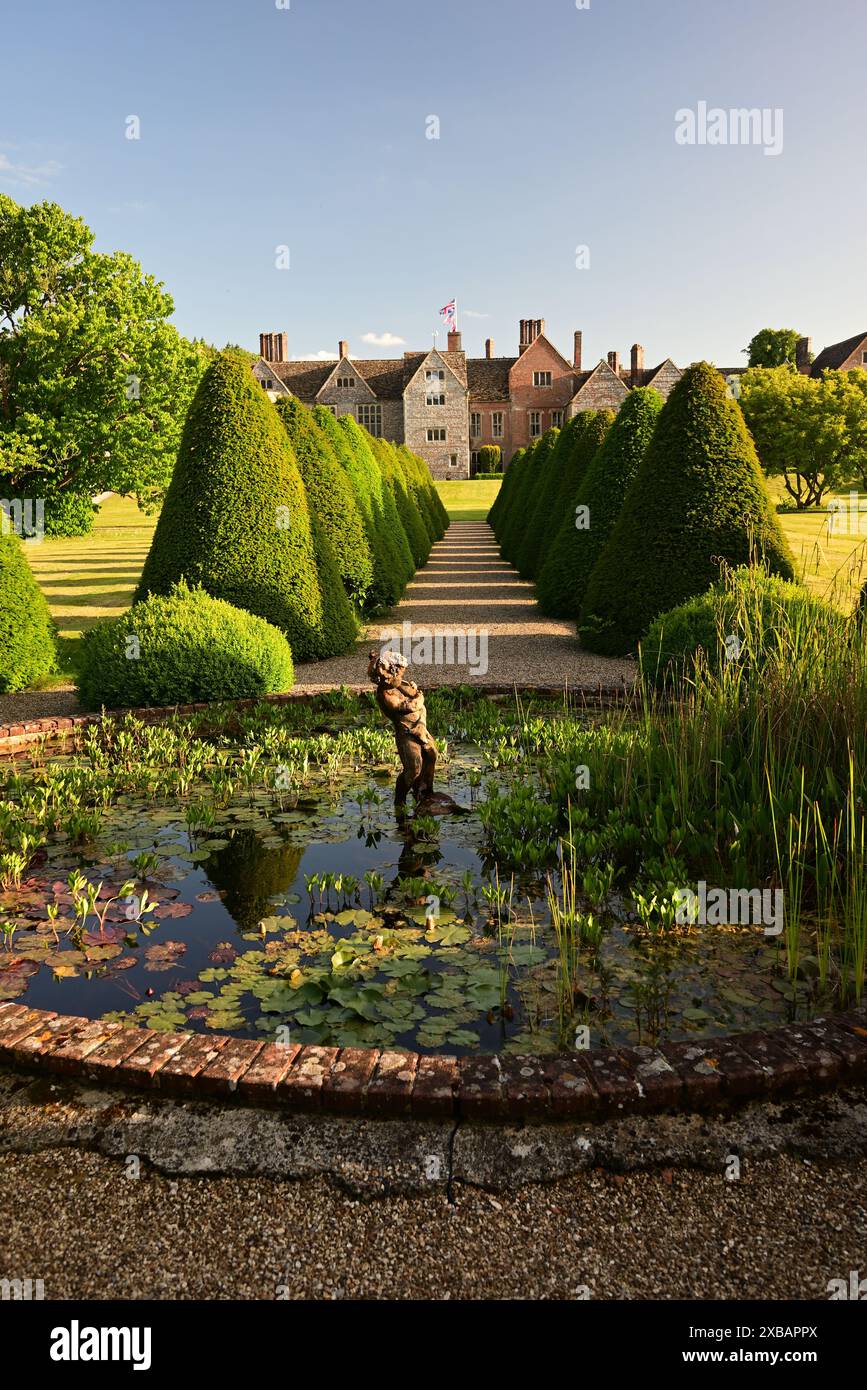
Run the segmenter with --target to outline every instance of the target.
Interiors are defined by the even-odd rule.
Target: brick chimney
[[[608,364],[614,373],[619,376],[620,368],[620,359],[619,352],[615,351],[609,351],[608,356]]]
[[[494,356],[494,342],[490,337],[486,341],[486,359],[491,360]]]
[[[582,361],[582,342],[583,336],[581,331],[575,331],[574,336],[573,364],[576,371],[581,371]]]
[[[338,345],[339,353],[339,358],[341,361],[349,358],[349,343],[345,340],[340,340]]]
[[[520,332],[519,355],[523,353],[532,343],[538,337],[544,333],[545,329],[545,320],[533,320],[528,319],[520,321]]]
[[[288,333],[260,333],[260,355],[266,361],[272,363],[284,362],[288,360]]]
[[[803,337],[798,339],[796,347],[796,366],[798,371],[803,374],[809,374],[811,369],[812,341],[810,337]]]
[[[632,346],[631,353],[631,385],[635,387],[640,385],[645,363],[645,352],[643,346],[637,343]]]
[[[460,352],[462,349],[462,336],[460,331],[455,330],[448,334],[448,352]]]

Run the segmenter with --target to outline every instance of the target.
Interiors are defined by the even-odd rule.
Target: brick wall
[[[552,426],[551,413],[558,410],[562,412],[564,422],[568,415],[569,404],[574,393],[575,378],[573,369],[544,337],[538,337],[516,361],[509,374],[509,387],[511,395],[509,433],[510,448],[507,456],[532,442],[530,435],[530,411],[537,411],[541,413],[540,436]],[[550,388],[533,386],[534,372],[551,371],[552,381]]]

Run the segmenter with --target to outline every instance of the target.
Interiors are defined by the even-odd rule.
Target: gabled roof
[[[467,359],[467,375],[470,401],[508,401],[510,393],[509,388],[509,376],[511,369],[518,359],[514,357]]]
[[[463,351],[453,352],[441,350],[437,348],[432,348],[425,352],[409,352],[404,354],[403,365],[403,380],[402,391],[407,388],[427,360],[433,356],[438,357],[448,367],[463,386],[467,387],[467,360]]]
[[[312,403],[339,363],[331,359],[323,362],[313,361],[266,363],[267,369],[287,386],[289,390],[304,402]],[[385,359],[363,360],[347,359],[354,371],[370,388],[378,400],[400,400],[403,388],[403,363],[401,359]]]
[[[569,362],[550,340],[545,334],[539,334],[525,348],[521,355],[521,359],[525,358],[531,352],[541,343],[544,343],[559,360],[568,371],[573,371],[573,364]]]
[[[601,359],[592,370],[575,375],[576,388],[572,399],[573,403],[578,398],[589,381],[599,373],[607,374],[611,380],[623,389],[625,395],[628,391],[628,387],[625,381],[616,373],[605,359]]]
[[[818,377],[825,369],[839,369],[842,365],[867,339],[867,333],[863,333],[842,342],[831,345],[818,354],[811,368],[811,375]]]
[[[270,388],[275,390],[275,394],[288,394],[288,389],[274,368],[275,364],[270,363],[260,357],[253,365],[253,370],[257,380],[269,383]],[[270,386],[272,382],[274,387]]]

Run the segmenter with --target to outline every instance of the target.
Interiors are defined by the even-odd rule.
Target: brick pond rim
[[[85,1082],[191,1098],[212,1098],[331,1114],[500,1121],[543,1120],[590,1120],[667,1112],[706,1111],[867,1081],[867,1005],[799,1024],[696,1042],[663,1043],[656,1047],[609,1048],[554,1057],[477,1055],[463,1058],[374,1049],[284,1045],[188,1032],[168,1033],[64,1015],[0,1002],[0,1063],[29,1073],[62,1075]],[[49,738],[64,738],[104,716],[82,715],[0,727],[0,754],[22,752],[29,744]],[[474,686],[473,695],[563,698],[562,687]],[[149,708],[108,712],[106,718],[130,713],[147,721],[206,712],[205,703],[159,709]],[[571,694],[595,708],[628,699],[623,689],[573,689]],[[320,696],[302,690],[263,699],[273,703],[315,700]],[[262,700],[233,701],[235,708],[251,708]]]

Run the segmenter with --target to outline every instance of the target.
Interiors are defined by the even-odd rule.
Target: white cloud
[[[388,332],[378,334],[371,332],[362,335],[362,341],[369,344],[381,347],[392,347],[405,345],[405,340]]]
[[[490,314],[486,313],[482,313],[470,310],[461,310],[464,317],[472,319],[485,319],[490,317]]]
[[[46,181],[59,172],[61,167],[56,161],[50,160],[40,165],[27,165],[23,163],[13,162],[4,152],[0,151],[0,181],[27,186],[32,186]]]
[[[296,361],[335,361],[339,360],[336,353],[325,350],[317,350],[319,351],[295,356],[289,360]]]

